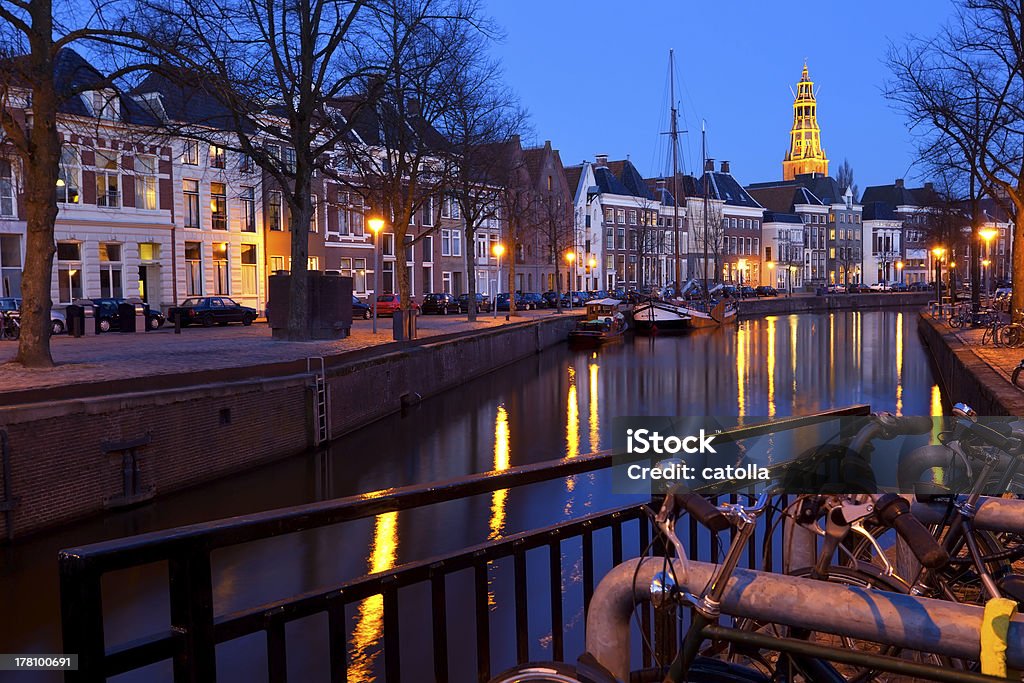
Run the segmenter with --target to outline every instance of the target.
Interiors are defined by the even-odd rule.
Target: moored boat
[[[622,339],[628,326],[625,317],[619,309],[621,302],[615,299],[599,299],[586,302],[587,319],[577,323],[575,329],[569,332],[568,338],[570,343],[575,346],[597,346]]]
[[[639,304],[633,309],[633,323],[637,332],[643,334],[680,333],[691,330],[691,315],[682,307],[666,302],[650,300]]]
[[[690,301],[678,307],[686,312],[691,318],[690,324],[692,328],[699,329],[717,327],[737,322],[737,308],[734,303],[722,300],[708,303]]]

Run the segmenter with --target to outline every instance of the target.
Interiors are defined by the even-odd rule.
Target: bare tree
[[[541,195],[537,201],[537,229],[542,234],[549,257],[554,266],[555,272],[556,293],[558,302],[557,309],[561,313],[561,279],[560,267],[563,252],[574,246],[575,234],[572,206],[559,194],[552,191]],[[570,281],[569,293],[575,289],[575,283]]]
[[[1016,309],[1024,305],[1024,130],[1024,4],[1016,0],[959,0],[956,15],[934,38],[912,40],[906,48],[890,50],[889,62],[894,76],[887,93],[907,115],[909,124],[921,137],[922,156],[930,162],[964,171],[965,162],[968,182],[979,184],[968,191],[972,205],[972,230],[976,233],[980,218],[977,201],[986,193],[1013,205],[1015,216],[1013,247],[1013,292],[1011,305]],[[972,266],[974,282],[980,282],[979,268]]]
[[[837,172],[836,176],[836,180],[843,194],[848,187],[851,190],[854,202],[858,201],[859,194],[858,187],[854,180],[854,172],[849,160],[844,158],[844,159]]]
[[[242,152],[280,187],[290,216],[291,268],[287,330],[289,339],[308,339],[311,333],[307,302],[308,241],[313,210],[313,177],[332,172],[331,151],[351,133],[348,120],[329,104],[352,92],[368,70],[380,74],[387,65],[353,63],[354,41],[363,25],[359,22],[385,10],[364,0],[209,0],[205,2],[158,0],[136,0],[111,34],[128,47],[151,58],[153,75],[136,91],[145,98],[148,90],[171,91],[181,99],[195,94],[216,105],[204,115],[173,118],[153,99],[148,100],[173,134],[206,141]]]
[[[538,198],[535,188],[530,185],[532,179],[528,172],[518,138],[513,145],[518,148],[517,153],[508,155],[508,163],[504,170],[500,185],[499,204],[507,225],[507,238],[509,251],[508,290],[510,294],[510,315],[516,315],[515,288],[516,268],[520,252],[524,250],[529,240],[535,233],[537,226],[538,208],[537,204]]]
[[[442,126],[449,150],[447,192],[459,203],[464,224],[464,238],[468,293],[470,301],[474,301],[477,292],[475,243],[477,231],[485,221],[500,219],[506,184],[520,182],[524,164],[519,136],[523,129],[526,117],[513,92],[502,83],[500,64],[486,55],[487,41],[493,36],[491,31],[470,33],[464,41],[453,64],[455,70],[446,90],[447,98]],[[510,272],[514,271],[514,245],[508,244]],[[471,305],[468,309],[469,321],[476,320],[476,307]],[[514,290],[510,289],[510,313],[515,311]]]

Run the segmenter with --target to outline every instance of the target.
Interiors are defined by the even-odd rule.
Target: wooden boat
[[[575,328],[569,333],[568,337],[570,344],[581,347],[585,346],[589,347],[602,345],[609,342],[621,340],[628,326],[625,317],[619,309],[621,302],[615,299],[601,299],[586,302],[587,319],[577,323]]]
[[[712,301],[707,304],[697,301],[690,301],[682,304],[678,307],[691,317],[690,326],[695,329],[701,329],[717,327],[737,322],[737,308],[734,303],[721,300],[717,302]]]
[[[691,329],[691,315],[683,308],[670,303],[650,300],[639,304],[633,309],[633,323],[637,332],[643,334],[669,334],[686,332]]]

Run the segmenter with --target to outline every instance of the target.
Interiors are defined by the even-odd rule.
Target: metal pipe
[[[984,608],[882,591],[866,590],[827,582],[742,569],[737,569],[728,583],[721,603],[722,613],[817,631],[838,632],[849,637],[888,644],[902,649],[938,652],[948,657],[977,661],[980,656],[980,630]],[[586,648],[601,664],[621,680],[628,680],[630,668],[630,620],[635,604],[649,600],[651,581],[664,565],[663,558],[648,557],[631,560],[612,569],[595,591],[587,617]],[[687,561],[686,570],[678,560],[672,560],[681,591],[701,592],[717,567],[708,563]],[[1024,667],[1024,616],[1016,616],[1010,622],[1007,639],[1007,665],[1015,669]]]
[[[989,531],[1024,533],[1024,500],[1016,499],[1007,499],[992,497],[982,497],[977,504],[975,516],[973,522],[976,529]],[[925,503],[917,501],[912,504],[912,512],[923,524],[934,524],[941,523],[945,516],[949,506],[945,502]],[[961,496],[961,500],[966,498]]]

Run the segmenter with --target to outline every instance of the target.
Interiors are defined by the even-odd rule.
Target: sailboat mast
[[[702,152],[703,192],[703,262],[704,296],[708,298],[708,223],[709,203],[708,190],[709,180],[707,176],[706,135],[705,125],[702,121]]]
[[[679,195],[677,186],[678,178],[678,136],[676,103],[674,93],[674,50],[670,48],[670,88],[671,126],[670,133],[672,149],[672,184],[673,206],[673,227],[674,267],[675,279],[674,290],[678,297],[682,286],[682,276],[680,256],[679,200]]]

